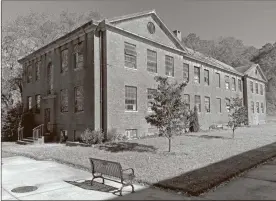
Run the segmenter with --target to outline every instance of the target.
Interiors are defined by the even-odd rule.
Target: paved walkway
[[[142,200],[155,199],[163,200],[174,199],[176,200],[191,199],[184,196],[164,191],[154,188],[150,188],[143,186],[135,185],[136,192],[131,194],[131,196],[126,196],[131,193],[131,188],[126,187],[123,191],[123,197],[115,195],[111,192],[117,191],[113,187],[120,188],[120,184],[106,180],[106,185],[96,184],[93,188],[89,185],[89,181],[91,178],[91,173],[77,169],[51,161],[38,161],[25,157],[17,156],[15,157],[2,158],[2,199],[7,200],[87,200],[97,200],[120,199],[138,199]],[[39,188],[34,191],[26,193],[15,193],[10,190],[22,186],[35,186]]]
[[[200,196],[206,199],[219,200],[225,199],[224,200],[276,200],[276,159],[273,160],[244,174],[240,177],[236,178],[225,184],[220,186],[212,192],[209,192],[202,196]]]

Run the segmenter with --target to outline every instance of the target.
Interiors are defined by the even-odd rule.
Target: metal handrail
[[[43,130],[44,124],[42,124],[34,128],[33,129],[33,139],[35,140],[42,137],[43,135]]]
[[[23,138],[23,133],[24,127],[19,127],[18,130],[18,140],[22,140]]]

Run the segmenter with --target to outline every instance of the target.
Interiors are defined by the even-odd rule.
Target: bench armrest
[[[133,175],[134,175],[134,169],[132,168],[129,168],[121,170],[124,171],[131,170]]]

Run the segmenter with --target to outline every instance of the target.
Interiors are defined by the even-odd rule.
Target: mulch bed
[[[197,196],[206,191],[222,183],[243,172],[276,156],[276,142],[253,150],[251,150],[243,153],[229,158],[219,162],[210,165],[178,176],[170,179],[164,180],[153,185],[155,186],[168,189],[180,191],[192,196]]]

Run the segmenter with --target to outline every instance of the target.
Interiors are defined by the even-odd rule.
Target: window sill
[[[175,78],[175,77],[170,75],[166,75],[166,76],[171,78]]]
[[[74,69],[75,73],[76,71],[80,71],[84,69],[82,68],[76,68]]]
[[[84,110],[80,111],[76,111],[73,113],[77,114],[81,114],[84,113]]]
[[[124,66],[125,69],[137,71],[139,69],[135,68],[132,68]]]
[[[125,112],[129,113],[127,112],[132,113],[132,112],[136,113],[139,111],[137,110],[132,110],[134,111],[130,110],[125,110]]]
[[[156,72],[147,71],[150,75],[155,76],[157,76],[159,74]]]

